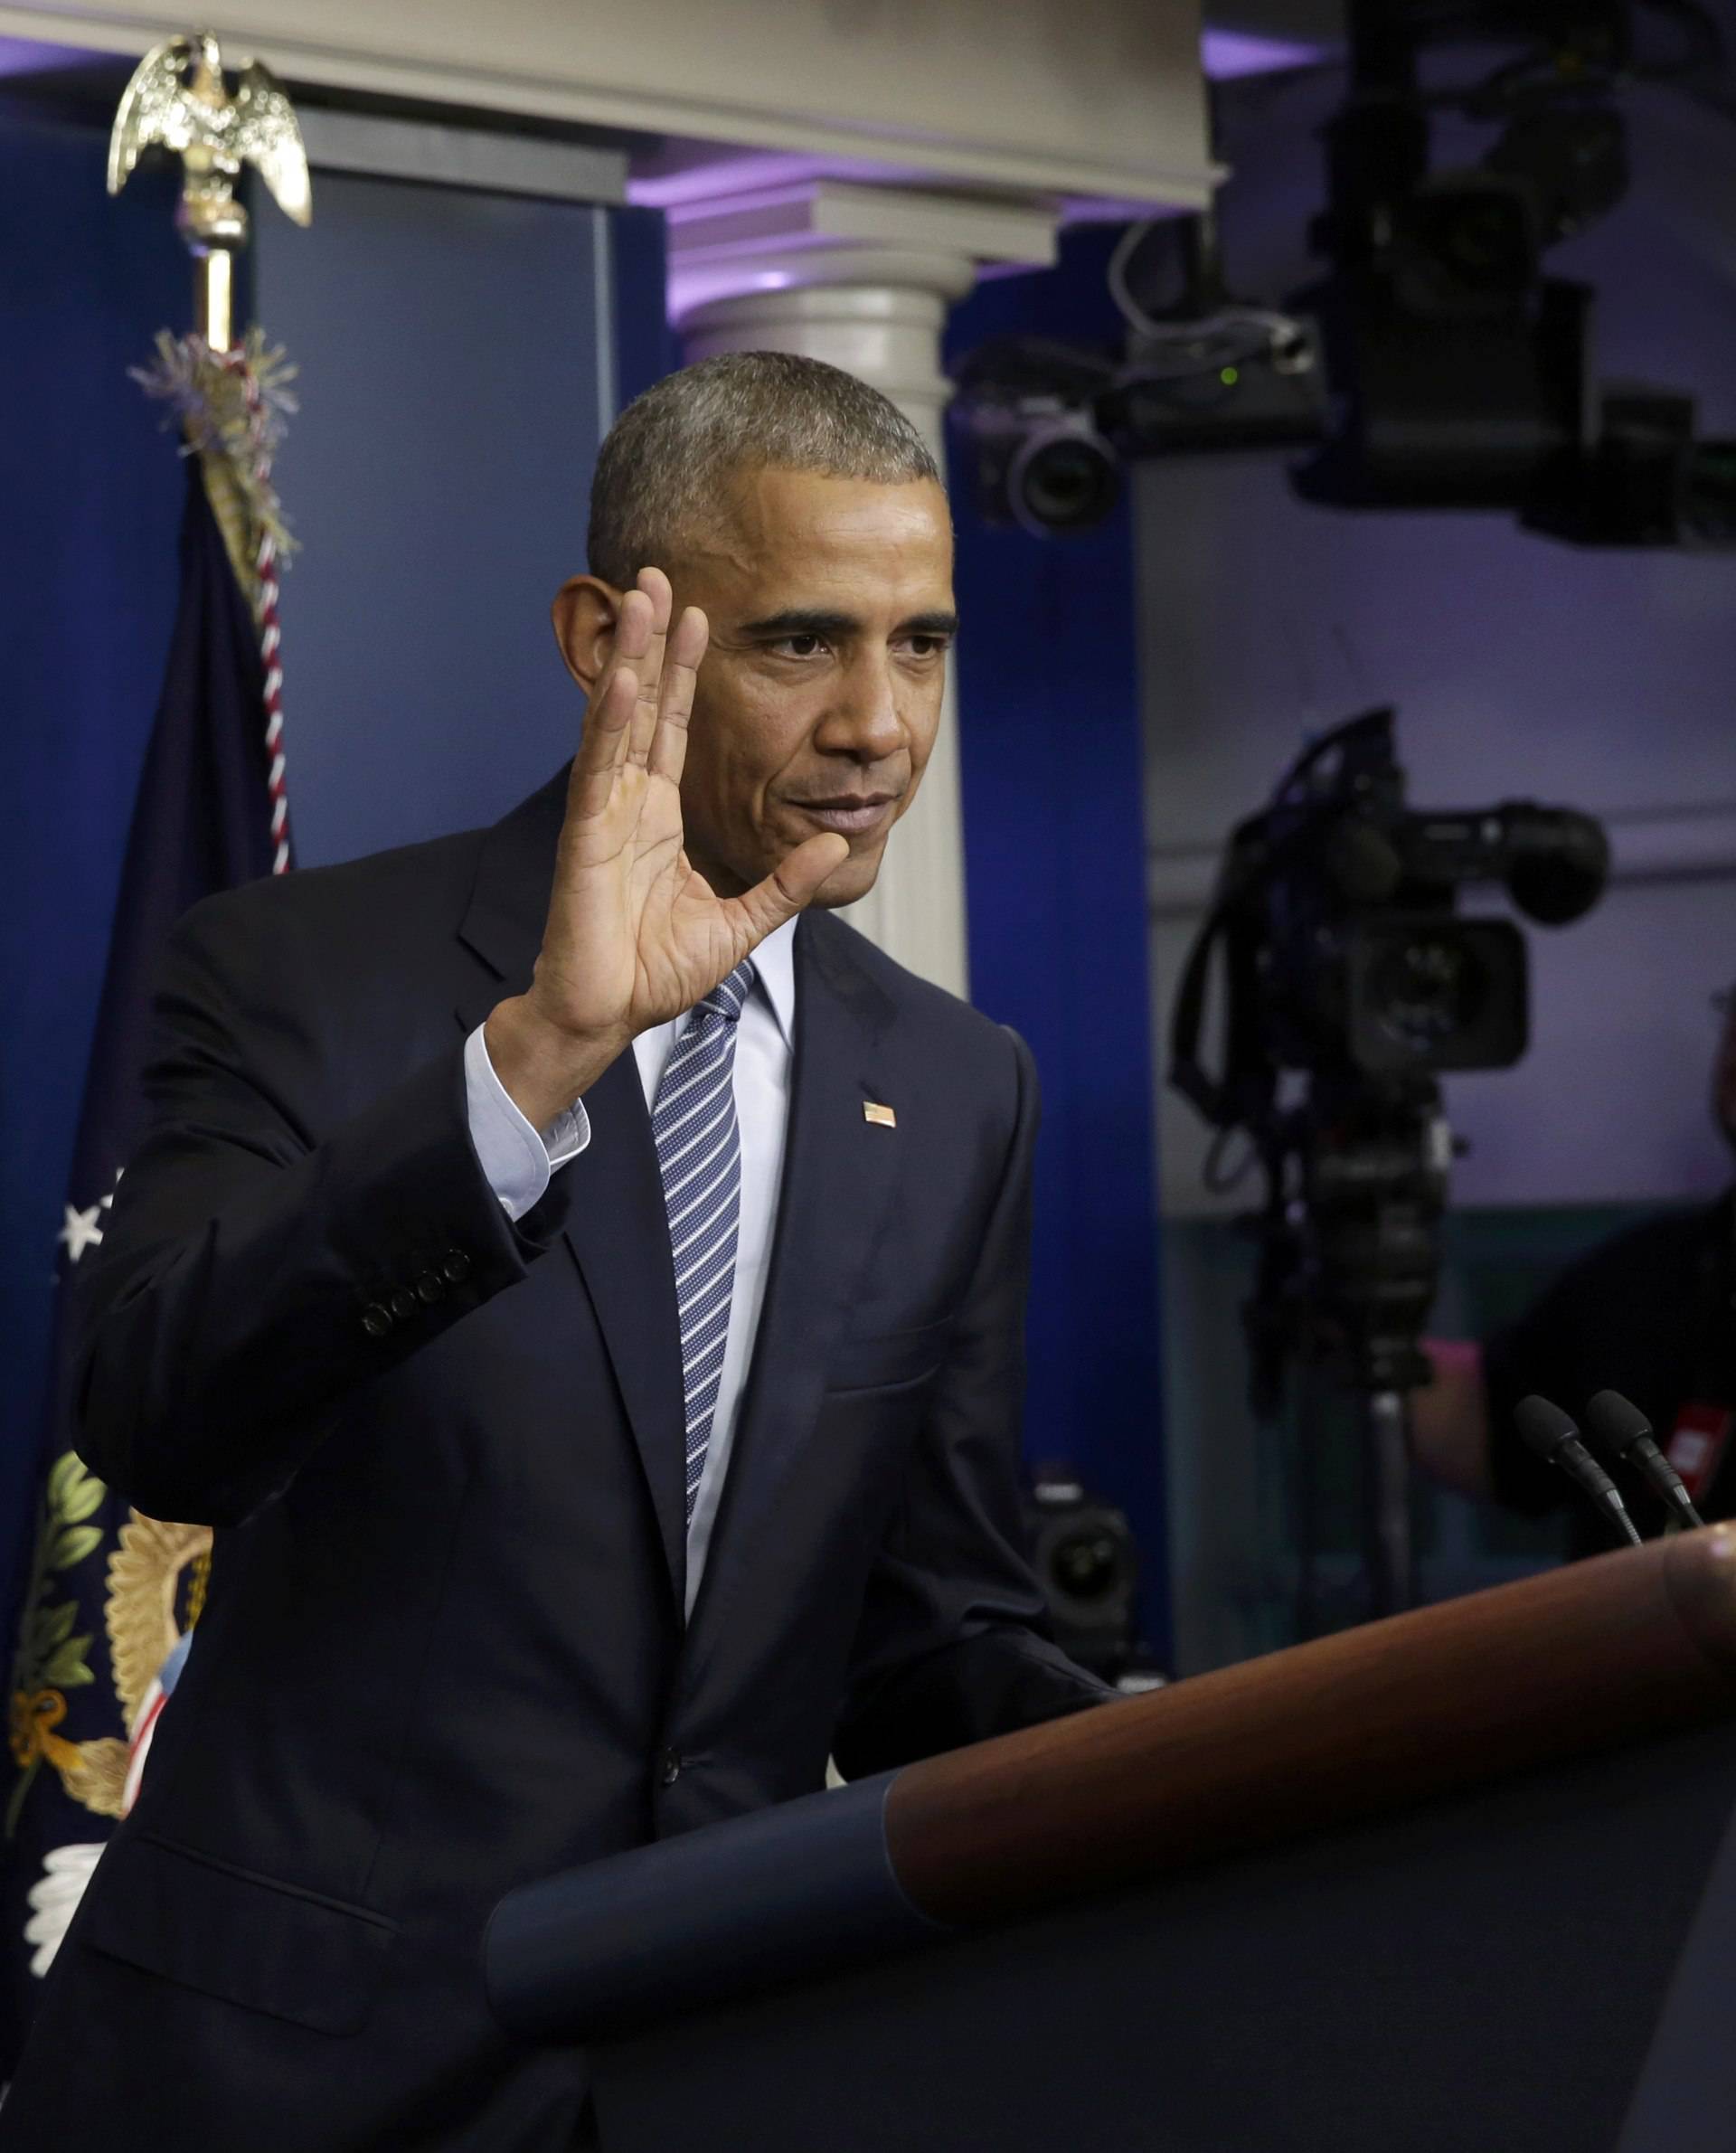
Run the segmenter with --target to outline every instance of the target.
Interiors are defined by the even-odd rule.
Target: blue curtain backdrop
[[[1158,1363],[1154,1092],[1134,543],[1127,501],[1099,530],[1061,540],[987,526],[971,499],[969,446],[955,427],[950,448],[961,624],[958,672],[972,1000],[1028,1039],[1041,1072],[1044,1113],[1037,1158],[1026,1449],[1033,1460],[1069,1459],[1092,1489],[1125,1508],[1141,1547],[1146,1635],[1163,1657],[1168,1649],[1167,1537]],[[1117,227],[1069,232],[1055,270],[986,279],[953,316],[948,347],[952,361],[989,335],[1019,332],[1108,341],[1120,332],[1103,274]]]
[[[127,369],[149,359],[157,329],[184,320],[191,298],[188,264],[171,227],[175,188],[167,174],[138,174],[116,203],[105,196],[106,130],[44,121],[0,107],[0,1589],[7,1612],[39,1456],[57,1234],[126,837],[173,623],[185,466]]]

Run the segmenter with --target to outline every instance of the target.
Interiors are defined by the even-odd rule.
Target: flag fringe
[[[268,347],[257,326],[231,353],[215,354],[199,336],[158,333],[156,362],[128,371],[147,394],[169,406],[168,424],[178,421],[185,438],[181,453],[200,456],[207,491],[238,577],[257,615],[263,613],[267,600],[259,566],[263,541],[271,541],[269,557],[283,563],[297,550],[270,476],[273,458],[298,402],[288,385],[297,373],[280,347]]]

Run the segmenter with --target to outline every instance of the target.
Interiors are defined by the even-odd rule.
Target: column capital
[[[942,321],[946,307],[969,292],[979,264],[1046,268],[1056,260],[1059,215],[1055,203],[1043,198],[955,192],[816,176],[767,187],[684,200],[668,211],[670,317],[685,332],[702,313],[709,321],[719,306],[777,291],[854,289],[932,296]]]

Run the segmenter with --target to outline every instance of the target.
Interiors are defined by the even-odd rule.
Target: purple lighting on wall
[[[1322,48],[1318,45],[1208,27],[1202,35],[1202,61],[1204,73],[1211,79],[1223,80],[1251,75],[1286,71],[1316,62],[1322,56]]]
[[[102,52],[9,37],[0,37],[0,78],[22,77],[77,66],[100,65],[113,57]]]
[[[636,205],[665,210],[674,224],[686,215],[705,214],[721,195],[735,196],[797,186],[825,178],[886,183],[916,181],[921,169],[835,155],[776,151],[737,151],[720,146],[716,156],[665,171],[636,174],[627,182],[627,199]]]

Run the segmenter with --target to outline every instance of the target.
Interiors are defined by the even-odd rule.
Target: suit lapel
[[[678,1313],[657,1161],[635,1057],[629,1048],[585,1097],[591,1143],[562,1173],[569,1204],[562,1236],[595,1311],[641,1461],[677,1610],[684,1599],[684,1419]],[[522,991],[528,983],[541,940],[555,845],[564,808],[565,770],[488,833],[460,937],[492,974],[461,996],[457,1017],[467,1034],[505,995]]]
[[[784,1477],[816,1426],[829,1363],[858,1279],[874,1246],[892,1182],[895,1151],[884,1130],[865,1122],[862,1102],[889,1096],[880,1070],[882,1036],[895,1011],[891,999],[855,961],[847,931],[823,914],[804,915],[797,937],[796,1032],[789,1121],[771,1266],[722,1498],[694,1618],[712,1631]]]

